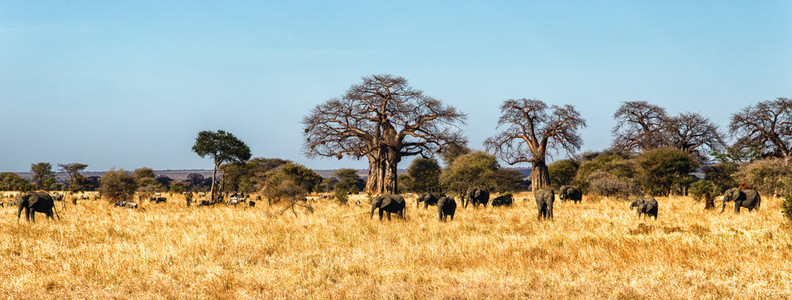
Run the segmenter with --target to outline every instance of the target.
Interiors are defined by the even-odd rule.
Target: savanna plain
[[[685,197],[660,198],[659,219],[640,219],[622,199],[584,197],[583,203],[555,202],[555,220],[537,222],[536,206],[530,193],[517,194],[513,207],[458,208],[454,221],[439,223],[435,207],[415,209],[415,196],[407,196],[406,220],[370,220],[367,197],[354,195],[347,206],[325,199],[312,200],[313,214],[301,208],[281,214],[282,204],[267,206],[266,201],[255,207],[189,207],[175,194],[164,204],[144,202],[141,209],[116,208],[104,201],[55,202],[60,221],[47,220],[39,213],[36,223],[17,222],[15,206],[0,209],[0,299],[64,298],[225,298],[229,299],[266,298],[352,298],[361,299],[396,298],[522,298],[543,299],[578,298],[635,299],[660,297],[673,299],[756,298],[769,299],[792,298],[792,229],[780,212],[780,199],[764,198],[761,210],[734,215],[732,204],[724,212],[703,210],[704,204]]]

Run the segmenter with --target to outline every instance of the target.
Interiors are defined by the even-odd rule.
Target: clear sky
[[[317,104],[338,96],[364,76],[389,73],[407,78],[412,86],[469,114],[464,130],[474,148],[482,148],[481,141],[494,134],[501,102],[509,98],[535,98],[551,104],[574,104],[588,122],[581,151],[606,149],[611,143],[612,115],[622,101],[643,100],[665,107],[672,114],[689,111],[701,113],[726,129],[731,113],[760,101],[792,95],[792,1],[565,1],[361,1],[24,1],[0,0],[0,171],[28,171],[32,162],[85,163],[94,172],[114,168],[209,169],[213,164],[190,151],[198,131],[224,129],[249,144],[254,157],[284,158],[318,169],[349,167],[367,168],[366,161],[306,158],[302,153],[302,118]]]

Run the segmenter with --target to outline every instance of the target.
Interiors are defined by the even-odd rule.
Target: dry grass
[[[529,196],[518,195],[513,208],[458,209],[454,222],[438,223],[436,209],[415,209],[414,201],[408,201],[407,221],[370,221],[367,206],[339,206],[329,201],[316,203],[314,215],[278,215],[279,207],[231,208],[195,208],[171,199],[167,204],[144,203],[145,211],[115,208],[103,201],[56,204],[62,219],[58,223],[40,218],[37,224],[17,223],[14,207],[0,210],[0,298],[367,298],[608,298],[629,299],[657,297],[668,298],[792,298],[792,230],[780,214],[779,199],[766,199],[758,212],[735,215],[729,209],[723,214],[702,211],[703,204],[684,198],[660,199],[659,220],[639,220],[624,201],[587,199],[581,204],[556,202],[555,221],[536,222],[536,208]]]

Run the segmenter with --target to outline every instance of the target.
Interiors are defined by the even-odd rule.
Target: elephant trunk
[[[724,197],[722,203],[722,208],[720,212],[722,213],[724,212],[727,201],[726,197]]]

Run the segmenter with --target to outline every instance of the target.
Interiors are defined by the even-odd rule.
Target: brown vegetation
[[[780,212],[780,200],[767,197],[758,212],[737,214],[702,211],[702,204],[687,198],[660,198],[660,218],[640,220],[623,200],[585,198],[581,204],[556,202],[554,221],[536,222],[536,208],[529,194],[516,194],[513,208],[458,209],[454,221],[439,224],[435,210],[412,209],[414,197],[408,197],[407,221],[370,221],[366,197],[354,195],[364,204],[341,206],[329,199],[314,203],[315,214],[277,215],[278,207],[186,207],[183,200],[169,198],[166,204],[146,204],[146,210],[115,208],[103,201],[83,201],[75,205],[56,202],[62,221],[16,222],[13,208],[0,209],[0,298],[365,298],[631,298],[791,298],[789,284],[792,280],[792,234]]]

